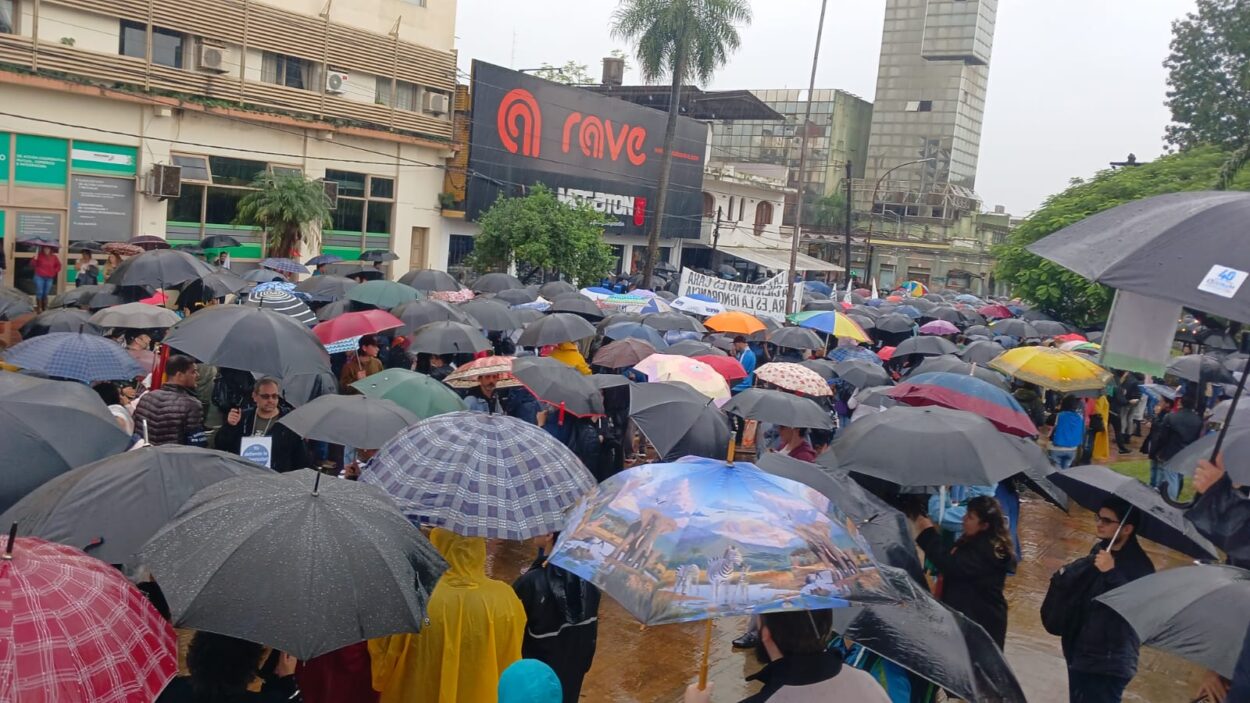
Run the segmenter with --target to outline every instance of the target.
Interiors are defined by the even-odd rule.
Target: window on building
[[[219,156],[210,156],[209,161],[212,178],[212,182],[216,185],[247,187],[251,185],[259,175],[267,171],[269,167],[265,162]]]
[[[396,89],[394,99],[391,95],[392,82],[390,78],[378,77],[376,83],[377,103],[386,106],[392,106],[397,109],[416,112],[418,107],[419,86],[405,81],[395,81]]]
[[[181,180],[185,182],[189,181],[196,182],[212,182],[208,159],[203,156],[194,156],[174,154],[170,156],[172,164],[181,167]]]
[[[744,218],[746,202],[747,198],[741,198],[739,202],[739,208],[737,220],[741,222]]]
[[[703,208],[703,217],[710,219],[715,217],[716,213],[715,198],[710,194],[706,192],[702,194]]]
[[[448,271],[459,270],[463,270],[465,260],[474,249],[474,237],[470,235],[465,235],[449,234],[447,268]]]
[[[264,52],[262,58],[261,81],[268,83],[306,90],[314,90],[316,72],[313,63],[307,60],[270,52]]]
[[[919,101],[911,101],[907,102],[905,107],[906,111],[917,112],[932,112],[933,101],[929,100],[921,100]]]
[[[764,229],[772,223],[773,217],[773,208],[771,203],[767,201],[762,201],[757,204],[755,215],[754,232],[756,236],[762,235]]]
[[[166,218],[171,227],[171,233],[175,229],[188,238],[205,235],[208,229],[233,228],[237,216],[238,204],[246,195],[254,190],[251,186],[257,176],[266,172],[300,175],[301,169],[287,165],[273,165],[265,162],[221,156],[173,154],[170,162],[181,167],[183,185],[180,197],[169,201]]]
[[[175,68],[183,68],[184,44],[184,34],[153,26],[152,35],[152,63]],[[147,58],[147,28],[145,24],[122,20],[121,24],[119,54],[142,59]]]
[[[298,167],[275,165],[270,165],[269,169],[272,174],[277,177],[302,177],[303,173],[302,169]]]
[[[15,4],[14,0],[0,0],[0,33],[16,33],[16,19]]]
[[[735,199],[734,195],[729,197],[728,206],[726,214],[727,219],[732,220],[734,219]]]
[[[332,214],[332,234],[342,235],[362,236],[361,245],[364,249],[389,247],[393,225],[395,182],[389,178],[336,170],[326,170],[325,180],[338,183],[338,196],[337,207]],[[387,239],[379,241],[383,236]]]

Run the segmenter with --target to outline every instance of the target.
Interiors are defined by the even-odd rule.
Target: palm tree
[[[730,52],[740,47],[738,25],[751,22],[751,11],[747,0],[623,0],[613,16],[612,34],[616,38],[636,43],[635,53],[643,79],[655,83],[667,76],[672,78],[658,192],[655,207],[655,214],[648,236],[648,246],[643,277],[643,288],[650,288],[658,251],[666,204],[682,85],[687,79],[707,83],[718,68],[724,65]]]
[[[261,227],[267,234],[268,256],[289,257],[295,254],[306,227],[314,223],[327,227],[332,225],[330,205],[322,182],[306,179],[301,176],[283,176],[262,172],[250,185],[256,189],[240,199],[234,224]]]

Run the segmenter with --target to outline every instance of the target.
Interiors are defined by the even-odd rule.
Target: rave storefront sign
[[[473,67],[467,215],[474,220],[500,197],[522,195],[528,187],[541,183],[553,189],[562,200],[587,202],[606,215],[608,233],[645,235],[654,217],[663,152],[666,112],[566,86],[475,60]],[[662,236],[669,238],[698,238],[702,211],[702,183],[707,126],[689,118],[679,118]]]

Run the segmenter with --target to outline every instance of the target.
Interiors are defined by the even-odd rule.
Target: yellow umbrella
[[[1098,390],[1104,389],[1111,379],[1111,373],[1084,355],[1049,347],[1029,346],[1011,349],[989,362],[988,366],[1021,381],[1034,384],[1047,389],[1063,392]]]
[[[755,317],[746,313],[738,311],[727,311],[710,317],[702,323],[707,329],[719,332],[748,335],[766,329],[766,326]]]

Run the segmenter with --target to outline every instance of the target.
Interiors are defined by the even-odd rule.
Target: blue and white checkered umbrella
[[[69,332],[44,334],[22,342],[9,349],[3,357],[7,363],[28,370],[38,371],[50,377],[70,379],[90,384],[100,381],[128,381],[145,374],[145,370],[117,343],[97,335]]]
[[[873,363],[879,366],[883,365],[882,360],[868,348],[857,346],[840,346],[832,349],[827,353],[827,358],[837,362],[841,362],[851,360],[861,360]]]
[[[305,266],[294,260],[286,258],[267,258],[258,263],[260,267],[284,273],[306,274],[311,273]]]
[[[523,540],[563,529],[567,511],[596,485],[593,477],[570,450],[539,427],[511,417],[477,412],[454,412],[433,417],[412,426],[383,446],[361,475],[361,481],[380,487],[394,498],[406,516],[415,523],[442,527],[461,535],[494,539]]]

